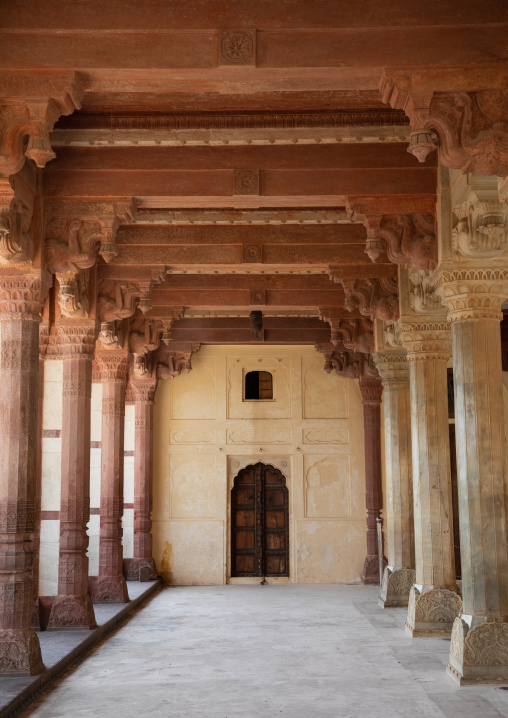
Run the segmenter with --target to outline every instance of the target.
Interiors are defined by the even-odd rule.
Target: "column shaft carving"
[[[61,478],[60,535],[58,594],[53,603],[47,629],[94,628],[96,624],[93,607],[88,591],[88,544],[87,525],[90,513],[90,436],[91,368],[95,338],[95,322],[76,322],[63,320],[57,327],[60,344],[60,351],[63,356],[62,441]]]
[[[39,641],[31,626],[33,601],[33,561],[36,508],[36,447],[38,406],[39,348],[39,328],[41,301],[41,275],[0,276],[0,303],[1,339],[0,366],[0,646],[0,673],[33,675],[43,670]]]
[[[461,611],[461,600],[457,593],[454,559],[452,520],[451,478],[447,393],[447,364],[451,351],[449,326],[443,316],[412,318],[402,322],[402,340],[407,351],[410,369],[411,414],[416,582],[410,592],[406,629],[412,636],[431,635],[449,635],[454,619]]]
[[[384,403],[385,468],[387,495],[387,517],[388,563],[383,576],[383,582],[379,602],[382,607],[407,606],[411,586],[415,583],[414,556],[412,469],[411,436],[411,420],[409,366],[404,351],[395,351],[377,352],[374,356],[377,368],[383,380],[384,394]]]
[[[361,376],[359,382],[362,397],[364,417],[365,465],[367,522],[367,553],[362,574],[362,583],[369,584],[379,583],[379,557],[377,541],[377,522],[382,506],[381,465],[381,441],[380,432],[381,422],[380,411],[383,388],[380,377],[373,377]]]
[[[151,518],[153,490],[152,484],[153,472],[153,408],[156,385],[155,381],[145,382],[133,382],[132,386],[135,405],[135,444],[134,477],[134,556],[129,565],[127,576],[128,580],[137,580],[139,576],[139,568],[147,566],[150,570],[150,578],[155,579],[157,574],[152,552]]]
[[[94,602],[129,602],[126,584],[123,574],[122,522],[123,508],[125,391],[127,370],[127,353],[119,351],[100,351],[97,356],[101,373],[102,389],[102,428],[101,445],[102,451],[101,474],[100,539],[99,562],[99,575],[93,585],[92,596]]]
[[[475,266],[450,268],[442,267],[436,278],[437,290],[446,303],[452,327],[458,486],[461,544],[463,615],[454,622],[448,672],[460,684],[484,682],[508,682],[508,527],[504,429],[504,412],[500,332],[501,306],[508,298],[508,269],[479,266],[478,261]]]

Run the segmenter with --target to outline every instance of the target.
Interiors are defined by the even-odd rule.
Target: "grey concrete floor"
[[[397,609],[382,610],[376,603],[378,589],[372,587],[329,585],[210,586],[166,588],[72,672],[22,715],[40,718],[81,717],[126,718],[152,716],[199,718],[258,718],[284,716],[295,718],[357,718],[368,716],[379,718],[470,718],[508,716],[508,692],[499,686],[457,687],[445,673],[449,642],[445,639],[410,639],[404,632],[405,610]]]

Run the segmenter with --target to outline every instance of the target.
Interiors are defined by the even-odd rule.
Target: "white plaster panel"
[[[50,511],[60,510],[61,484],[61,450],[52,452],[43,450],[42,456],[41,477],[41,506],[42,510],[52,510]],[[53,439],[52,442],[58,442],[59,448],[61,445],[61,439]],[[43,444],[48,440],[43,440]]]
[[[134,510],[129,508],[125,508],[122,519],[123,536],[122,540],[123,550],[123,558],[133,558],[133,532],[134,514]]]
[[[46,360],[44,366],[44,383],[43,406],[43,429],[50,430],[62,430],[62,401],[63,379],[63,360]]]
[[[273,420],[258,420],[251,421],[239,421],[231,422],[227,430],[227,444],[287,444],[291,443],[292,437],[292,431],[291,422],[287,421]]]
[[[102,423],[102,385],[99,383],[92,383],[91,402],[91,441],[101,441]]]
[[[215,495],[216,459],[215,455],[198,455],[194,456],[178,455],[171,455],[170,460],[170,514],[172,518],[213,518],[215,514]]]
[[[228,357],[227,373],[228,419],[286,419],[291,417],[290,369],[291,365],[290,357],[263,356],[259,357],[252,356],[242,357]],[[273,378],[273,400],[259,401],[244,401],[244,376],[251,371],[267,371],[271,373]]]
[[[125,407],[124,432],[124,449],[127,451],[133,451],[135,447],[135,404],[127,404]]]
[[[157,567],[166,583],[176,585],[214,585],[224,583],[224,521],[205,521],[173,520],[165,523],[154,523],[153,529],[155,550],[154,555]]]
[[[302,430],[302,442],[305,444],[317,445],[324,444],[349,444],[349,432],[348,421],[337,419],[333,426],[317,427],[319,426],[308,427]]]
[[[40,545],[39,584],[39,592],[41,596],[53,596],[58,594],[58,574],[59,552],[59,542],[60,520],[41,520]]]
[[[101,449],[91,449],[90,487],[90,505],[95,508],[99,508],[100,506],[101,471]]]
[[[89,560],[89,576],[97,576],[99,572],[99,546],[100,542],[99,538],[100,534],[100,515],[92,515],[89,520],[87,532],[89,537],[89,545],[87,553]]]
[[[334,518],[349,517],[351,513],[350,502],[350,457],[346,455],[304,455],[305,506],[305,516],[311,518]]]
[[[214,419],[216,414],[215,407],[215,358],[206,358],[194,356],[192,360],[193,370],[188,374],[183,373],[171,381],[172,410],[171,415],[173,419],[180,419],[207,420]]]
[[[216,443],[216,431],[213,423],[202,426],[202,421],[198,426],[193,422],[174,422],[170,434],[169,440],[171,445],[192,445],[203,444],[207,445]]]
[[[349,417],[348,400],[348,383],[354,380],[337,376],[333,371],[329,375],[324,371],[322,358],[304,357],[303,364],[303,418],[343,419]]]
[[[124,503],[134,503],[134,456],[128,456],[124,458]]]
[[[356,521],[352,522],[330,521],[325,522],[304,520],[297,523],[297,561],[298,581],[304,583],[359,583],[365,555],[365,527],[364,522]]]

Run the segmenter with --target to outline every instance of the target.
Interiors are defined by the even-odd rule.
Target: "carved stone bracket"
[[[59,289],[58,300],[62,316],[69,318],[80,318],[87,317],[89,309],[88,289],[89,281],[87,270],[79,270],[76,272],[71,271],[63,273],[57,273],[57,279],[59,283]]]
[[[30,201],[29,205],[16,195],[13,178],[1,177],[0,182],[0,266],[9,267],[21,267],[31,264],[33,259],[33,247],[29,232],[31,224],[33,207]]]
[[[157,377],[160,379],[174,378],[180,375],[182,371],[189,373],[192,369],[191,357],[193,353],[199,351],[201,344],[186,343],[181,345],[172,345],[159,352],[157,368]]]
[[[45,258],[48,271],[60,274],[72,272],[76,273],[81,269],[91,268],[96,263],[98,247],[101,241],[101,229],[98,223],[91,220],[72,219],[67,222],[60,239],[53,237],[46,240],[45,247]],[[51,231],[51,227],[47,226],[47,231]]]
[[[111,322],[132,317],[137,307],[144,314],[151,310],[150,292],[154,284],[159,284],[165,277],[165,271],[163,275],[146,281],[132,282],[104,280],[99,283],[99,291],[98,310],[101,321],[106,322]]]
[[[361,369],[360,366],[360,355],[356,355],[352,352],[343,349],[339,349],[329,342],[328,344],[315,344],[315,350],[324,355],[325,361],[324,369],[328,373],[334,371],[339,376],[347,378],[359,378]]]
[[[343,286],[345,294],[345,308],[350,311],[358,309],[361,314],[372,319],[395,320],[399,317],[398,293],[397,282],[392,279],[347,279],[330,267],[329,273],[334,282],[339,283]]]
[[[0,95],[2,99],[2,106],[0,110],[0,176],[15,175],[23,166],[26,157],[34,160],[38,167],[44,167],[55,155],[50,144],[49,135],[57,119],[62,115],[67,115],[80,108],[84,89],[75,71],[60,71],[56,74],[37,74],[30,76],[14,72],[4,71],[0,80]],[[28,137],[26,149],[23,144]]]
[[[319,311],[321,320],[329,323],[331,328],[331,342],[336,348],[342,343],[345,348],[352,351],[356,351],[364,353],[371,353],[374,349],[374,343],[372,330],[374,325],[369,318],[365,317],[358,319],[344,319],[340,317],[340,310],[332,308],[320,308]]]
[[[351,201],[348,205],[348,215],[355,221],[362,222],[367,230],[366,253],[374,263],[386,251],[389,260],[396,264],[417,269],[434,269],[436,266],[437,250],[435,232],[435,219],[433,214],[418,213],[398,215],[382,215],[374,216],[362,214],[363,207]]]
[[[429,153],[437,149],[438,137],[440,146],[440,161],[446,167],[479,174],[505,177],[508,173],[508,90],[495,89],[472,92],[456,92],[444,93],[414,89],[411,75],[399,73],[384,77],[381,84],[382,100],[395,109],[403,109],[409,118],[412,130],[408,151],[424,162]]]

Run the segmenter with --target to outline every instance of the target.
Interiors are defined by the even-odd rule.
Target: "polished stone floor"
[[[358,718],[371,715],[377,718],[491,718],[508,716],[508,691],[498,686],[458,688],[445,673],[449,642],[445,639],[410,639],[403,631],[405,612],[401,609],[382,610],[376,603],[378,588],[334,585],[236,585],[207,587],[177,587],[165,589],[110,638],[102,644],[73,672],[58,681],[52,691],[41,697],[23,716],[42,718],[78,717],[143,718],[150,716],[184,718],[259,718],[281,716],[296,718]]]

